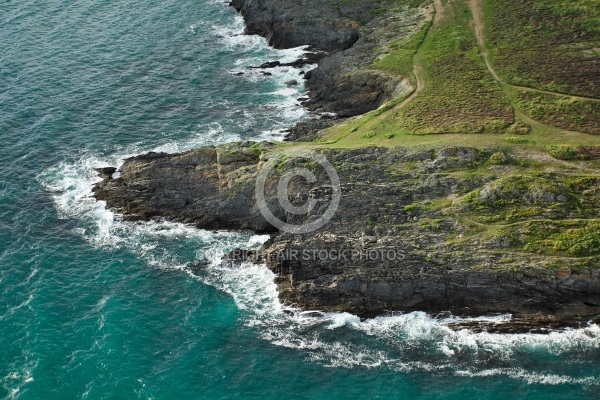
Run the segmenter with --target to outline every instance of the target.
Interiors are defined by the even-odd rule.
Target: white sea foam
[[[9,370],[10,372],[5,376],[0,378],[0,386],[4,389],[7,394],[6,399],[14,399],[18,398],[20,392],[23,387],[34,380],[32,372],[37,365],[37,362],[25,362],[23,366],[18,369]]]
[[[245,317],[246,325],[274,345],[295,349],[306,354],[306,359],[330,367],[344,367],[387,368],[399,371],[425,370],[430,371],[442,371],[471,376],[499,375],[541,384],[565,384],[596,385],[600,383],[596,377],[578,377],[508,368],[477,368],[472,365],[486,365],[488,360],[510,362],[528,354],[544,354],[559,356],[572,353],[589,354],[600,350],[600,329],[597,325],[551,333],[546,335],[475,333],[467,330],[453,331],[446,324],[461,321],[456,317],[433,318],[422,311],[363,320],[349,313],[303,313],[280,304],[273,274],[265,265],[244,264],[233,267],[222,264],[219,256],[223,251],[237,247],[258,247],[267,237],[244,233],[203,231],[184,224],[165,222],[146,222],[140,223],[122,222],[101,203],[90,198],[92,184],[97,180],[93,168],[109,164],[108,160],[86,158],[78,163],[69,165],[64,164],[40,178],[53,193],[59,212],[65,215],[78,216],[87,223],[81,232],[93,245],[128,248],[153,267],[180,270],[192,277],[230,294]],[[188,266],[194,261],[192,253],[188,262],[172,255],[164,243],[173,241],[178,242],[185,241],[191,245],[213,250],[213,257],[200,274]],[[490,322],[506,322],[511,316],[503,315],[475,319]],[[431,362],[419,361],[418,357],[425,348]]]
[[[516,379],[522,380],[530,384],[558,385],[565,384],[570,384],[590,386],[600,384],[600,379],[597,377],[587,377],[579,378],[549,373],[547,374],[532,372],[519,368],[495,368],[493,369],[486,369],[478,371],[460,370],[455,372],[457,376],[482,377],[501,375],[507,376]]]
[[[280,126],[260,133],[260,140],[280,140],[283,136],[281,131],[292,123],[301,119],[307,115],[307,111],[300,105],[298,98],[304,95],[304,81],[299,69],[291,67],[277,67],[264,70],[251,68],[270,61],[279,61],[283,63],[288,63],[299,59],[307,50],[307,46],[281,50],[270,47],[266,39],[255,35],[244,35],[245,26],[242,16],[236,15],[232,24],[228,26],[213,26],[212,30],[216,39],[223,44],[224,51],[229,51],[235,54],[239,54],[239,58],[234,62],[234,67],[230,73],[235,74],[242,73],[243,75],[236,77],[254,82],[269,80],[275,84],[277,89],[268,94],[274,99],[268,105],[274,108],[273,115],[277,116],[279,120],[286,121]],[[317,65],[306,65],[301,69],[305,71],[315,68]],[[296,81],[297,85],[287,85],[291,81]],[[265,76],[264,72],[268,72],[271,75]]]
[[[443,371],[462,376],[483,376],[502,375],[532,383],[554,385],[561,384],[600,385],[599,378],[590,376],[573,376],[505,367],[486,367],[490,361],[508,364],[531,354],[544,354],[561,357],[571,354],[598,354],[600,347],[600,329],[597,325],[551,333],[547,335],[474,333],[467,330],[454,331],[447,326],[449,322],[460,322],[458,317],[434,318],[422,312],[386,316],[365,320],[348,313],[332,313],[304,312],[280,303],[273,272],[263,265],[244,264],[233,267],[220,263],[220,255],[226,250],[238,247],[257,248],[267,237],[244,233],[203,231],[184,224],[165,222],[125,222],[91,197],[93,184],[99,181],[95,168],[121,165],[125,158],[149,151],[177,152],[204,145],[236,140],[240,137],[226,133],[219,123],[197,127],[187,140],[163,142],[153,147],[134,145],[108,157],[83,153],[78,161],[62,163],[42,173],[38,178],[53,195],[60,216],[79,219],[83,222],[74,230],[95,246],[128,249],[153,267],[178,270],[230,294],[242,313],[246,326],[274,345],[294,349],[305,354],[307,360],[335,368],[388,368],[395,371]],[[272,77],[267,77],[246,67],[270,60],[293,61],[302,53],[302,48],[281,51],[270,49],[263,38],[241,35],[243,24],[241,17],[236,17],[235,23],[228,27],[215,27],[216,35],[227,51],[263,52],[265,57],[239,59],[235,66],[245,73],[243,79],[273,79],[278,87],[268,95],[273,97],[272,107],[290,121],[300,119],[304,111],[298,106],[296,98],[304,91],[296,69],[282,67],[271,69]],[[212,250],[213,257],[208,262],[196,259],[194,249]],[[183,243],[192,250],[189,254],[175,255],[170,246]],[[511,318],[507,315],[477,318],[485,322],[504,322]],[[272,131],[262,133],[264,139],[280,136],[282,127],[275,127]],[[110,295],[95,305],[94,312],[100,312]],[[7,383],[4,377],[3,386],[18,391],[20,386]],[[285,82],[294,79],[299,81],[298,87],[288,87]],[[204,263],[204,268],[198,270],[190,267],[190,263]],[[21,385],[30,378],[25,374],[17,379]],[[104,321],[101,314],[97,325],[102,329]],[[194,26],[189,29],[194,31],[200,27]]]

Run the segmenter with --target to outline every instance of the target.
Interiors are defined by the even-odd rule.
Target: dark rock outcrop
[[[303,54],[302,57],[294,61],[290,62],[271,61],[262,64],[257,67],[250,67],[256,69],[266,69],[280,67],[289,67],[300,68],[308,64],[315,64],[327,55],[327,53],[320,51],[311,51]]]
[[[254,194],[257,175],[272,167],[265,186],[265,202],[276,217],[287,223],[302,224],[318,218],[331,202],[331,187],[326,172],[313,161],[315,152],[295,148],[286,153],[274,151],[269,144],[242,143],[203,148],[176,155],[150,154],[125,160],[118,178],[106,178],[94,188],[95,196],[130,218],[151,218],[157,216],[190,223],[202,228],[250,229],[261,232],[274,232],[273,237],[259,253],[231,254],[226,261],[247,259],[264,260],[276,274],[281,300],[309,309],[352,312],[364,316],[377,315],[388,310],[436,312],[450,310],[459,314],[477,315],[495,313],[511,313],[518,316],[552,315],[559,320],[589,317],[600,314],[600,268],[591,261],[588,267],[571,270],[549,268],[545,256],[509,248],[502,242],[473,240],[451,243],[467,229],[460,217],[464,204],[453,205],[443,211],[423,209],[420,205],[436,199],[457,198],[486,186],[493,177],[465,178],[444,171],[479,167],[494,151],[465,148],[436,149],[380,148],[373,147],[350,150],[328,150],[323,153],[336,169],[341,182],[341,202],[332,220],[316,232],[301,234],[278,232],[262,216]],[[299,167],[310,169],[318,180],[308,187],[303,178],[290,181],[288,199],[298,206],[311,199],[315,205],[309,214],[296,215],[283,210],[277,197],[278,176]],[[565,267],[574,261],[565,257],[560,261]],[[545,204],[559,199],[533,199]]]
[[[337,118],[326,118],[323,117],[319,118],[315,118],[299,122],[293,127],[286,131],[286,141],[312,141],[319,137],[321,130],[326,129],[332,126],[337,122]]]
[[[96,170],[100,176],[101,177],[104,179],[111,179],[113,175],[116,171],[117,169],[114,167],[105,167],[103,168],[96,168]]]
[[[288,48],[300,46],[310,46],[314,49],[330,52],[329,56],[324,58],[322,53],[314,52],[295,62],[284,64],[276,61],[263,64],[260,68],[270,68],[283,65],[302,66],[307,63],[319,61],[318,67],[304,75],[310,99],[302,103],[312,111],[334,113],[343,118],[361,114],[377,108],[385,102],[414,89],[408,77],[368,68],[376,58],[375,49],[383,44],[413,34],[423,23],[427,17],[422,8],[395,8],[397,4],[375,0],[331,3],[314,0],[295,1],[291,0],[234,0],[230,4],[243,15],[247,25],[247,33],[263,35],[275,48]],[[293,135],[287,140],[307,140],[310,138]],[[394,12],[379,12],[388,8]]]
[[[366,23],[373,18],[372,11],[377,8],[377,0],[367,0],[349,4],[341,2],[337,8],[332,3],[315,0],[234,0],[229,4],[243,15],[247,27],[246,33],[265,36],[273,47],[282,49],[310,45],[325,51],[337,51],[349,48],[357,41],[359,36],[358,32],[360,25]]]
[[[259,232],[269,232],[274,230],[262,216],[255,204],[251,200],[254,195],[254,186],[238,185],[239,175],[244,173],[243,168],[258,164],[259,156],[249,146],[230,151],[226,148],[206,147],[180,154],[151,153],[131,158],[120,168],[120,176],[115,179],[106,178],[103,182],[94,188],[94,194],[99,199],[106,200],[109,206],[122,211],[129,220],[145,220],[158,216],[177,221],[192,223],[202,228],[213,229],[249,229]]]
[[[382,47],[391,40],[397,40],[413,33],[424,23],[427,17],[424,11],[419,8],[410,8],[401,11],[397,10],[390,15],[384,14],[372,20],[360,30],[359,40],[350,48],[325,58],[320,62],[318,68],[305,74],[306,86],[312,98],[304,103],[309,109],[334,113],[341,117],[349,117],[362,114],[377,108],[387,101],[400,96],[410,93],[414,88],[408,76],[402,76],[389,72],[370,68],[376,57],[376,49]]]

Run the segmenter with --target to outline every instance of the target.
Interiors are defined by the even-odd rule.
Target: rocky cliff
[[[320,61],[318,67],[305,75],[306,85],[311,99],[304,103],[312,111],[334,113],[340,117],[347,117],[361,114],[377,108],[385,102],[399,95],[409,93],[414,89],[408,76],[387,73],[369,68],[377,56],[375,49],[388,42],[401,40],[417,31],[430,17],[423,8],[409,6],[410,1],[391,1],[369,0],[357,2],[324,2],[317,0],[232,0],[231,5],[242,14],[246,22],[248,34],[256,34],[266,37],[275,48],[306,46],[330,53]],[[300,129],[303,136],[306,129]],[[292,139],[299,138],[297,133]]]
[[[370,147],[351,150],[309,150],[296,147],[284,150],[269,144],[242,143],[203,148],[180,154],[150,154],[126,160],[117,179],[108,174],[93,190],[97,198],[132,219],[146,219],[159,216],[209,229],[221,228],[244,229],[272,233],[272,238],[259,254],[251,255],[257,261],[264,261],[278,276],[277,281],[282,301],[310,309],[348,311],[364,316],[376,315],[389,310],[439,312],[449,310],[461,314],[511,313],[518,316],[551,315],[562,320],[585,319],[600,314],[600,263],[595,248],[571,254],[550,249],[552,225],[563,224],[565,216],[577,213],[576,199],[596,200],[584,214],[600,213],[600,199],[591,194],[583,176],[563,176],[522,167],[518,158],[488,149],[462,148],[386,148]],[[265,201],[274,216],[287,223],[302,224],[316,219],[332,201],[331,181],[321,166],[313,161],[317,153],[325,156],[336,170],[342,186],[339,208],[329,223],[315,232],[303,234],[281,232],[264,219],[256,202],[255,190],[258,174],[270,169],[265,186]],[[306,180],[301,178],[290,180],[288,199],[297,206],[311,201],[315,204],[310,213],[298,215],[285,211],[276,193],[280,177],[298,168],[309,169],[317,179],[308,189]],[[579,228],[593,229],[582,220]],[[498,223],[482,224],[487,219]]]
[[[204,229],[247,229],[272,235],[261,251],[228,254],[225,262],[247,260],[264,263],[276,273],[281,301],[308,309],[352,312],[365,317],[392,311],[452,312],[465,315],[509,313],[529,321],[520,327],[513,323],[506,330],[528,330],[532,321],[547,326],[581,323],[600,316],[600,180],[596,169],[552,158],[531,148],[516,155],[499,148],[440,145],[333,149],[329,145],[303,144],[288,146],[249,142],[202,148],[179,154],[148,154],[128,159],[118,171],[111,167],[99,171],[104,179],[94,189],[95,196],[130,220],[160,218],[194,224]],[[402,98],[414,90],[416,83],[406,68],[381,68],[372,66],[387,48],[413,55],[416,44],[406,45],[405,39],[425,32],[434,12],[432,8],[413,6],[417,2],[397,0],[325,3],[314,0],[233,0],[231,4],[245,17],[249,33],[264,35],[274,47],[284,48],[307,45],[322,52],[307,58],[320,61],[317,68],[305,74],[311,98],[305,104],[312,110],[348,117],[372,110],[391,98]],[[289,232],[272,220],[301,227],[315,222],[334,204],[339,193],[339,206],[325,225],[307,233]],[[311,139],[332,120],[319,119],[296,126],[289,134],[293,140]],[[324,156],[339,178],[339,187],[317,160]],[[376,132],[358,132],[358,126],[348,127],[345,135],[355,134],[366,140]],[[257,182],[264,182],[264,200],[260,200],[256,192]],[[527,139],[511,137],[518,143],[530,143]],[[266,208],[273,216],[268,220],[264,217]]]

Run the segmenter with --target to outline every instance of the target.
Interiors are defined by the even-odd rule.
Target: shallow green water
[[[298,70],[280,68],[269,78],[245,67],[276,59],[293,60],[300,50],[276,51],[268,48],[263,39],[238,35],[243,31],[242,20],[218,0],[146,1],[0,1],[0,335],[0,399],[69,399],[294,398],[468,399],[491,398],[600,398],[600,330],[597,326],[545,336],[476,334],[450,331],[439,321],[420,313],[362,321],[348,314],[329,314],[319,318],[283,313],[270,272],[261,265],[224,269],[214,260],[197,260],[199,252],[209,249],[218,251],[265,240],[247,233],[206,232],[170,223],[126,224],[88,197],[96,178],[93,167],[118,164],[123,158],[150,150],[171,152],[223,141],[278,137],[277,131],[304,116],[295,100],[303,89],[287,88],[284,81],[298,78]],[[189,267],[197,261],[207,268]]]

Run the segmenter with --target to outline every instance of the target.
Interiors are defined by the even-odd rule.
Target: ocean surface
[[[545,335],[454,332],[443,321],[419,312],[362,321],[351,314],[326,314],[318,319],[310,314],[286,313],[278,300],[272,273],[263,266],[220,267],[218,252],[241,246],[259,246],[266,238],[246,232],[209,232],[170,222],[126,223],[90,197],[96,167],[118,165],[124,158],[149,151],[175,152],[203,145],[237,140],[280,139],[282,129],[307,116],[296,100],[303,95],[303,87],[287,88],[285,81],[300,78],[298,69],[276,68],[269,77],[247,67],[274,60],[293,61],[303,50],[271,50],[262,38],[241,35],[244,22],[221,0],[141,0],[117,1],[80,0],[0,0],[0,399],[525,399],[600,399],[600,329],[597,325]],[[216,255],[208,260],[201,256],[208,250]],[[197,262],[205,268],[191,268]]]

